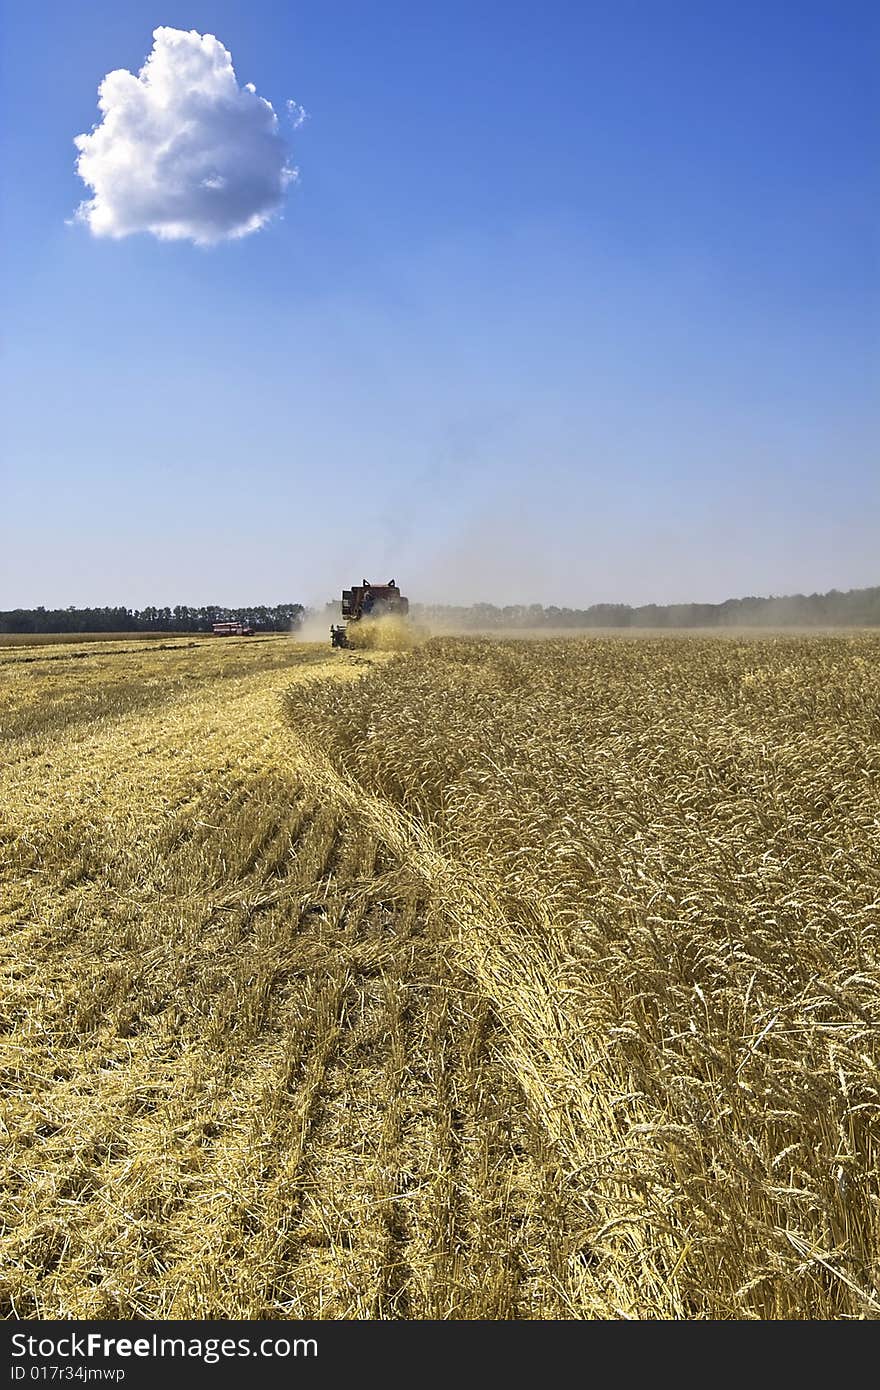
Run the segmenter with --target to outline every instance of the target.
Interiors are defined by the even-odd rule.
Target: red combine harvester
[[[254,628],[237,621],[221,621],[212,623],[212,630],[215,635],[226,636],[236,635],[243,636],[250,636],[254,635]]]
[[[348,646],[347,623],[358,623],[364,620],[375,619],[391,615],[405,617],[409,610],[409,599],[403,597],[393,578],[386,585],[375,585],[364,579],[362,585],[342,591],[342,617],[347,621],[330,627],[332,647],[344,648]]]

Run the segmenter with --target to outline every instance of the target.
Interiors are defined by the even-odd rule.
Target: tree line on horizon
[[[215,622],[226,621],[241,622],[260,632],[283,632],[294,630],[301,624],[305,609],[303,604],[285,603],[272,606],[262,605],[238,608],[214,605],[161,607],[148,606],[139,610],[120,606],[110,607],[48,609],[41,607],[0,612],[0,633],[177,632],[210,632]]]
[[[416,621],[476,630],[635,628],[675,628],[880,626],[880,586],[819,594],[738,598],[715,604],[642,605],[598,604],[582,609],[532,604],[498,606],[486,603],[463,606],[412,603],[410,611]],[[131,608],[119,607],[47,609],[43,607],[0,611],[0,633],[183,632],[209,632],[216,621],[239,621],[259,632],[284,632],[299,629],[308,610],[300,603],[233,608],[218,605]],[[329,603],[325,611],[332,617],[337,612],[338,603]]]
[[[846,591],[833,590],[822,594],[737,598],[714,604],[632,605],[604,603],[581,609],[534,604],[497,606],[484,603],[466,606],[411,604],[410,611],[415,619],[476,629],[633,628],[714,628],[760,626],[880,626],[880,586]]]

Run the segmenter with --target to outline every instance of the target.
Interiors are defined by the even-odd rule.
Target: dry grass
[[[441,640],[408,652],[335,652],[279,639],[180,642],[0,655],[4,764],[0,776],[0,917],[6,1050],[1,1262],[7,1316],[438,1318],[637,1317],[848,1318],[878,1315],[878,938],[880,898],[880,639],[855,636],[763,639],[571,639],[547,642]]]
[[[197,633],[172,634],[165,632],[154,632],[138,631],[133,632],[51,633],[0,633],[0,649],[7,647],[39,647],[49,645],[72,645],[81,646],[93,643],[130,643],[139,641],[156,642],[174,641],[182,637],[204,638],[205,634]]]

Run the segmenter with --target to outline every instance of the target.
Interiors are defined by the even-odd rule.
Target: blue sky
[[[0,605],[322,601],[360,577],[397,578],[413,600],[558,603],[681,601],[880,584],[876,86],[880,17],[876,4],[626,0],[591,3],[171,3],[63,3],[5,7],[3,70],[6,190],[3,208],[5,459]],[[237,78],[274,104],[300,174],[277,217],[252,235],[206,247],[140,233],[111,240],[70,219],[88,191],[76,174],[73,138],[96,124],[98,82],[114,68],[141,69],[157,25],[214,34],[231,53]],[[287,98],[304,104],[310,118],[295,131],[284,115]]]

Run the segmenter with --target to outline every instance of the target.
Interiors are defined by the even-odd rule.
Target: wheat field
[[[441,638],[408,650],[335,651],[281,637],[88,643],[0,650],[0,902],[4,1043],[0,1293],[5,1317],[508,1319],[874,1318],[880,1314],[880,1045],[880,636],[852,635],[581,637],[528,642]]]

